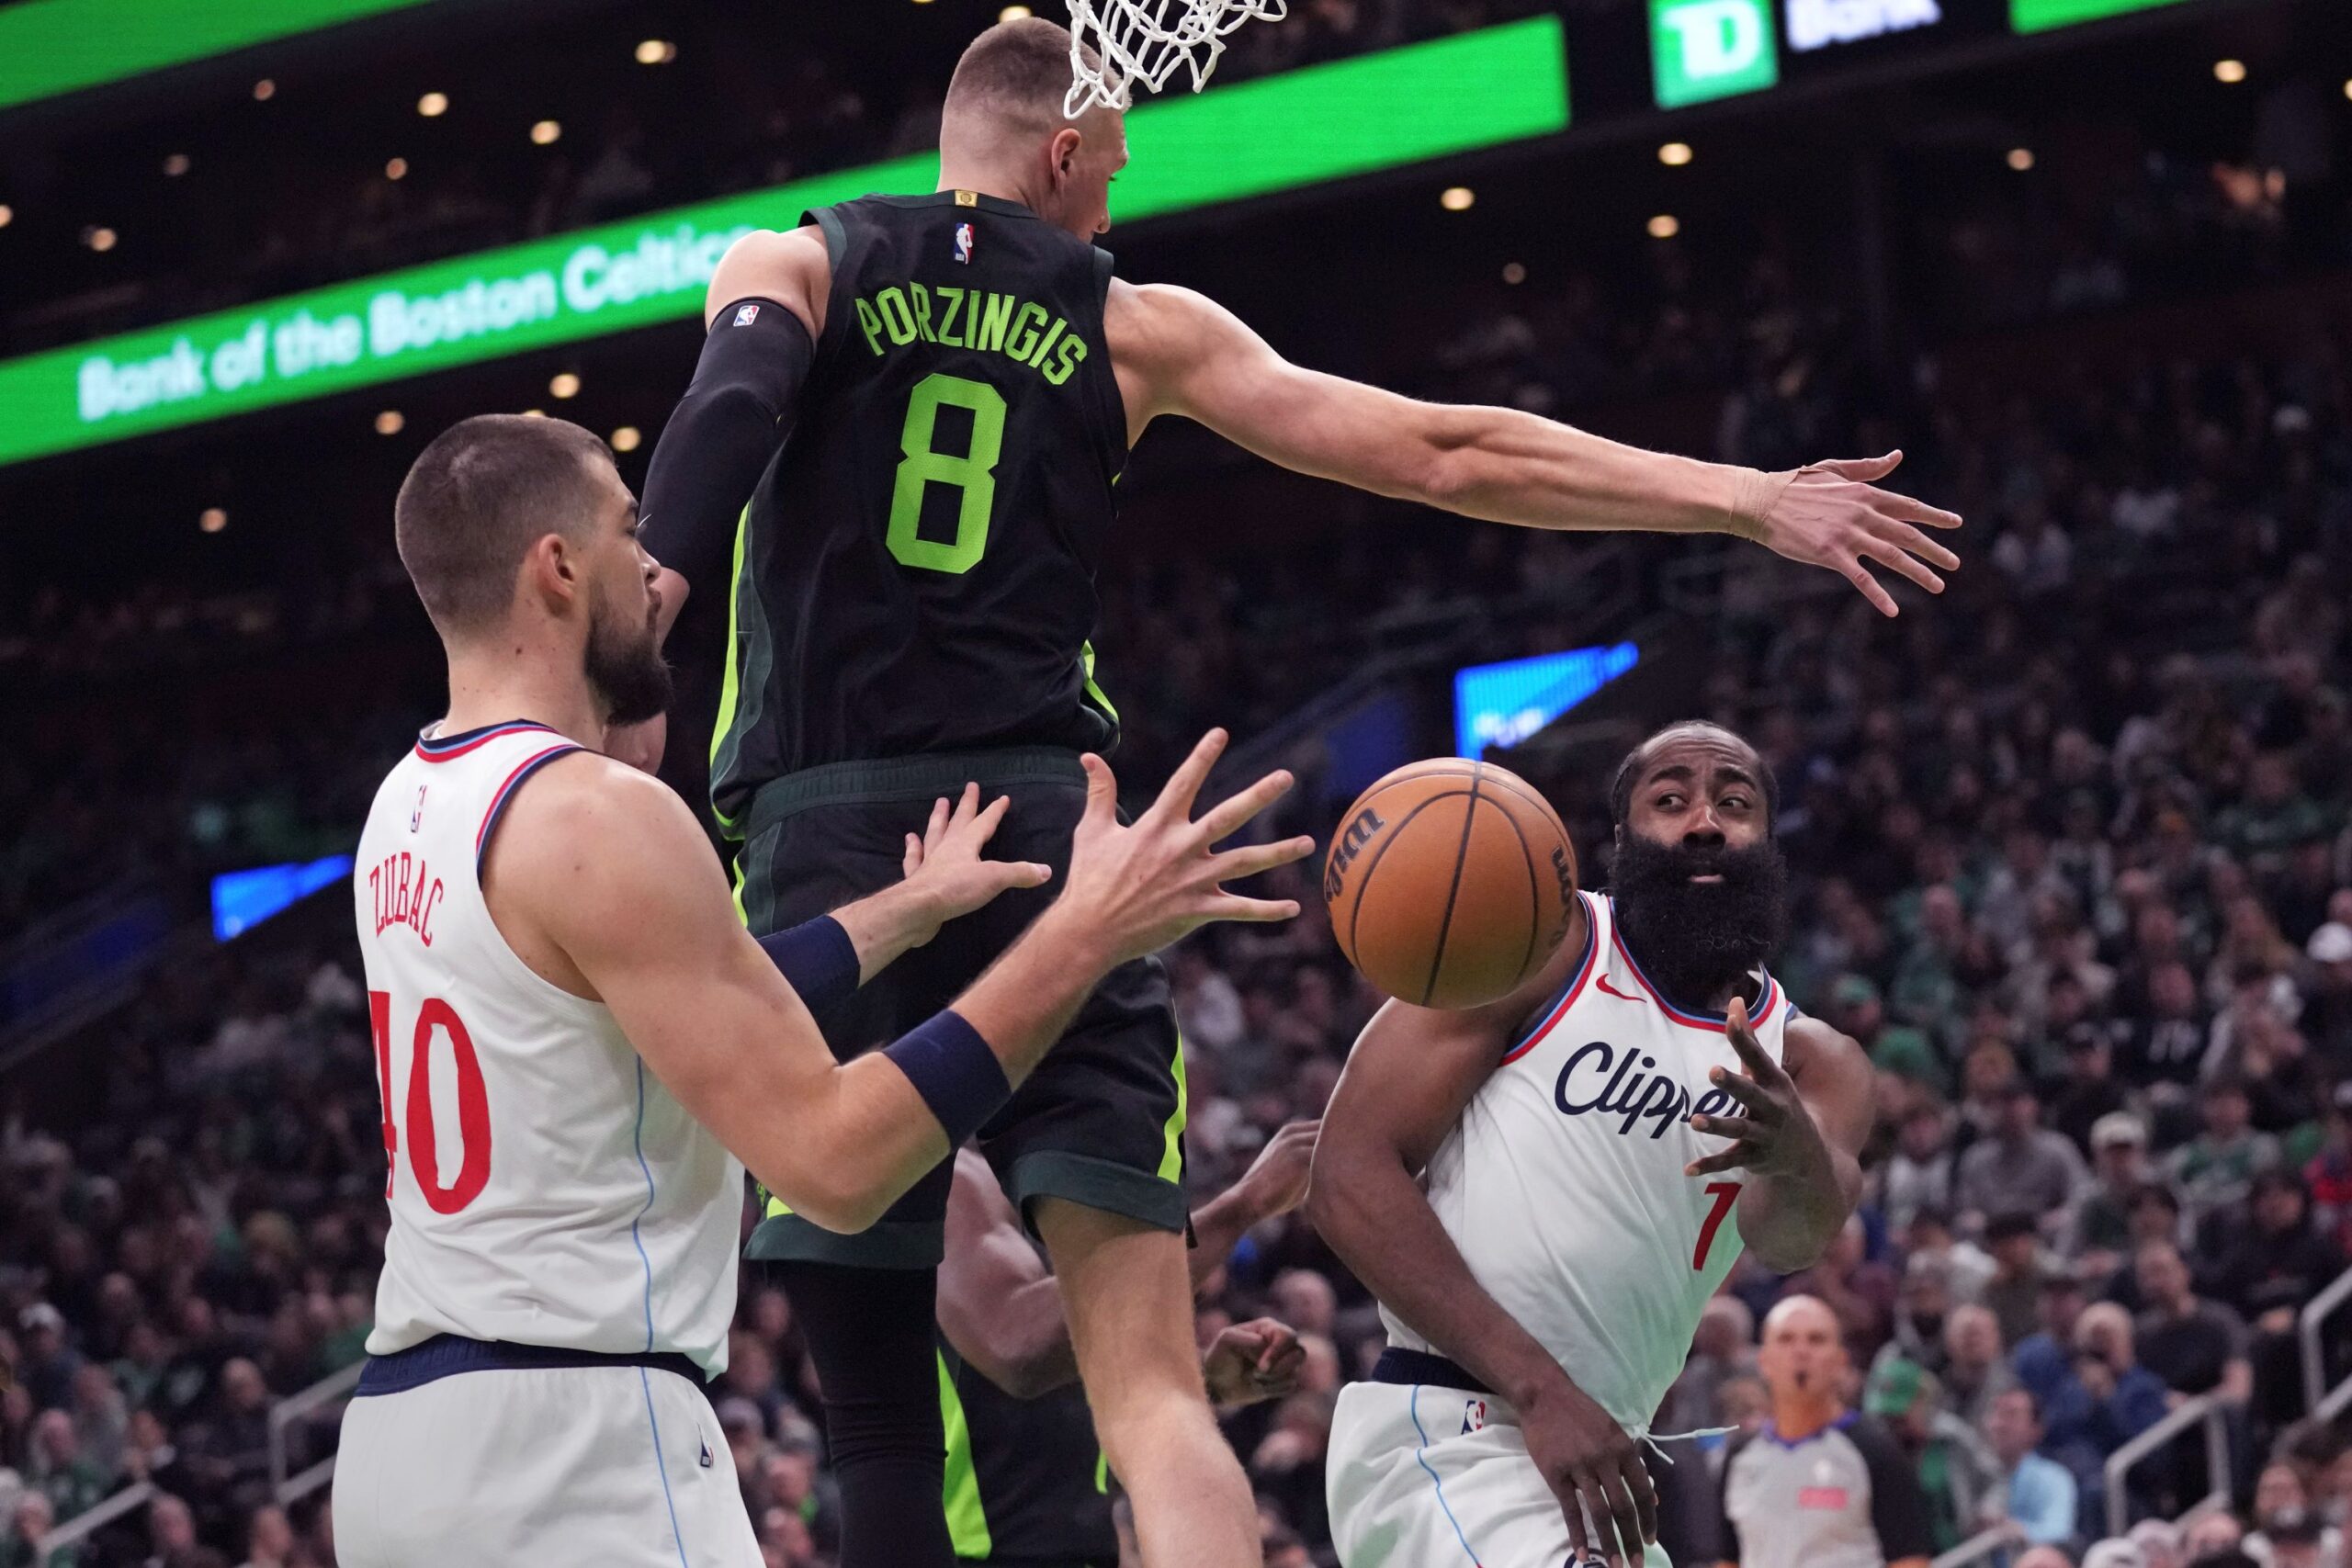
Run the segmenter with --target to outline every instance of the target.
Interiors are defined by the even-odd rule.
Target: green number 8
[[[1001,394],[989,384],[943,373],[933,373],[915,386],[901,435],[902,460],[897,469],[887,534],[888,546],[898,561],[908,567],[955,574],[967,572],[980,560],[986,549],[994,492],[993,470],[1000,458],[1006,407]],[[956,530],[951,542],[926,540],[918,536],[925,485],[933,482],[954,486],[960,491]],[[960,457],[933,450],[938,412],[943,403],[967,409],[973,420],[968,453]]]

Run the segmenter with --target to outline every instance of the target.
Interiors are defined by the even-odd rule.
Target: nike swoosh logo
[[[1600,989],[1621,999],[1640,1002],[1646,998],[1619,990],[1609,983],[1605,975],[1596,976],[1596,982]]]

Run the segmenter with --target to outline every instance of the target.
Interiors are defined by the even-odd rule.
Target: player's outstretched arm
[[[1486,1008],[1443,1012],[1391,1001],[1377,1014],[1356,1043],[1324,1118],[1306,1207],[1322,1236],[1388,1309],[1518,1409],[1533,1461],[1556,1495],[1580,1562],[1589,1550],[1618,1562],[1639,1563],[1642,1542],[1656,1540],[1657,1496],[1634,1441],[1479,1284],[1432,1210],[1418,1179],[1441,1142],[1507,1052],[1525,1021],[1556,992],[1583,943],[1574,933],[1537,978],[1513,996]],[[1587,1510],[1604,1539],[1594,1540],[1585,1519]]]
[[[1738,1075],[1713,1068],[1710,1079],[1736,1100],[1740,1114],[1692,1116],[1693,1130],[1735,1140],[1730,1146],[1692,1163],[1687,1173],[1695,1177],[1736,1169],[1747,1172],[1734,1214],[1745,1247],[1775,1272],[1792,1273],[1815,1263],[1851,1214],[1862,1187],[1859,1157],[1873,1122],[1873,1077],[1867,1056],[1854,1041],[1814,1019],[1796,1019],[1784,1031],[1783,1064],[1775,1064],[1757,1040],[1743,1000],[1732,1000],[1726,1032],[1743,1066]]]
[[[549,764],[511,805],[485,864],[485,893],[508,943],[554,985],[605,1003],[657,1077],[767,1186],[813,1222],[837,1231],[862,1230],[975,1127],[1034,1066],[1104,973],[1214,919],[1283,919],[1297,913],[1294,902],[1245,899],[1221,886],[1305,856],[1309,840],[1213,851],[1289,787],[1287,775],[1272,774],[1193,821],[1193,798],[1224,741],[1213,732],[1131,828],[1119,825],[1109,768],[1090,757],[1090,792],[1063,895],[957,1003],[881,1052],[837,1066],[807,1009],[736,919],[719,870],[684,805],[660,782],[602,757],[581,752]]]
[[[1515,409],[1427,403],[1289,363],[1229,311],[1196,292],[1173,286],[1114,284],[1105,324],[1134,434],[1157,414],[1184,414],[1282,467],[1482,519],[1544,529],[1737,534],[1792,559],[1839,571],[1884,615],[1897,610],[1867,561],[1937,592],[1959,558],[1919,529],[1958,527],[1959,516],[1875,486],[1900,462],[1900,452],[1876,459],[1831,461],[1774,474],[1633,448]]]

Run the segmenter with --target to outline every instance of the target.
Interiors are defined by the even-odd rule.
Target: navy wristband
[[[813,1013],[820,1013],[854,996],[860,984],[860,964],[854,944],[843,927],[829,914],[759,939],[759,944]]]
[[[978,1131],[1010,1098],[1012,1089],[993,1050],[971,1025],[952,1010],[943,1010],[886,1047],[885,1054],[906,1075],[944,1131],[951,1147],[958,1147]]]

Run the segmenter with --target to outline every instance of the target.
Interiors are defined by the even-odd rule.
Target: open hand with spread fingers
[[[1758,1042],[1743,999],[1734,998],[1727,1016],[1726,1033],[1742,1066],[1737,1075],[1717,1066],[1709,1073],[1710,1084],[1731,1097],[1740,1106],[1740,1115],[1692,1115],[1689,1122],[1697,1133],[1735,1140],[1729,1147],[1689,1164],[1685,1173],[1695,1178],[1740,1168],[1761,1176],[1805,1176],[1827,1169],[1833,1161],[1829,1147],[1787,1070],[1769,1055]]]
[[[1193,818],[1198,794],[1227,740],[1226,730],[1210,729],[1173,773],[1155,802],[1126,826],[1117,821],[1115,781],[1107,763],[1091,752],[1080,759],[1087,774],[1087,806],[1074,833],[1070,864],[1054,919],[1072,924],[1088,945],[1101,947],[1109,964],[1154,952],[1202,925],[1216,920],[1280,921],[1300,912],[1295,899],[1251,897],[1227,891],[1225,886],[1302,859],[1314,850],[1313,840],[1303,836],[1219,850],[1214,846],[1240,831],[1291,787],[1292,775],[1279,769]]]
[[[1748,476],[1750,490],[1740,506],[1749,536],[1786,558],[1838,571],[1883,615],[1897,615],[1899,608],[1866,562],[1890,570],[1933,593],[1941,593],[1944,581],[1936,570],[1951,570],[1961,564],[1956,554],[1921,531],[1921,525],[1941,529],[1959,528],[1961,516],[1876,486],[1903,461],[1899,449],[1878,458],[1826,460],[1792,470]]]

